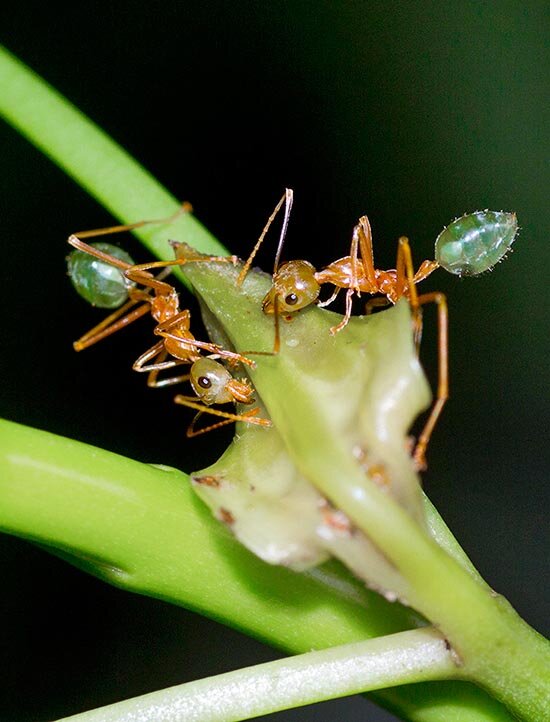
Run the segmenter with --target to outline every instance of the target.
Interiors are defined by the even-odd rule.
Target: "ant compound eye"
[[[200,376],[198,379],[198,385],[202,388],[207,389],[211,387],[212,385],[212,381],[206,376]]]
[[[294,293],[289,293],[285,298],[285,303],[288,305],[295,305],[298,301],[298,296]]]

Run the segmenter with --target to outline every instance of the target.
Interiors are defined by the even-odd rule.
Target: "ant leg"
[[[158,343],[151,349],[140,357],[133,365],[133,369],[140,372],[149,370],[147,381],[148,388],[159,388],[175,384],[189,380],[191,374],[187,374],[158,380],[158,375],[160,371],[166,367],[166,359],[168,354],[162,342],[160,350]],[[145,361],[155,357],[153,356],[158,355],[157,363],[145,366]],[[186,363],[177,361],[169,366],[169,368]]]
[[[409,242],[405,236],[399,238],[396,265],[396,272],[395,299],[390,299],[395,302],[400,299],[403,295],[408,295],[413,310],[416,311],[419,305],[415,282],[412,255]]]
[[[192,212],[192,208],[191,204],[187,202],[183,202],[179,209],[174,213],[167,217],[159,219],[143,220],[129,224],[118,225],[97,229],[76,232],[70,236],[68,241],[72,246],[79,247],[73,242],[85,238],[91,238],[134,230],[147,225],[160,224],[168,224],[172,222],[182,214]]]
[[[365,315],[371,315],[374,308],[379,307],[384,307],[392,303],[385,297],[376,297],[368,300],[365,305]]]
[[[235,422],[231,419],[226,419],[198,430],[195,430],[195,425],[199,419],[204,413],[201,411],[196,414],[188,428],[186,434],[187,438],[193,438],[197,436],[214,430],[233,423]]]
[[[360,253],[366,280],[372,286],[373,290],[377,288],[377,283],[374,264],[374,260],[372,242],[372,233],[370,223],[367,216],[363,216],[359,218],[359,222],[354,231],[354,235],[357,233],[359,243]]]
[[[438,385],[436,399],[426,423],[418,439],[413,456],[417,469],[424,470],[427,466],[425,457],[426,449],[435,426],[449,395],[448,370],[448,309],[445,295],[437,292],[422,295],[418,297],[419,304],[436,303],[438,308]]]
[[[280,351],[280,325],[279,302],[279,296],[277,293],[274,298],[274,343],[272,351],[244,351],[243,353],[247,355],[274,356],[278,355]]]
[[[162,295],[167,295],[174,290],[170,284],[159,281],[158,278],[154,278],[147,272],[151,269],[160,268],[164,269],[196,262],[219,262],[232,263],[234,266],[239,259],[235,256],[206,256],[199,258],[186,259],[182,258],[166,261],[157,261],[139,264],[129,267],[123,272],[128,279],[155,289]]]
[[[227,419],[231,422],[242,421],[252,424],[271,428],[272,424],[268,419],[258,418],[256,416],[260,409],[255,408],[242,414],[234,414],[209,407],[199,403],[196,398],[182,395],[177,395],[174,399],[175,403],[192,408],[202,413],[207,413]],[[203,433],[206,431],[196,432]],[[190,435],[197,435],[193,433]]]
[[[359,285],[358,250],[361,235],[361,255],[368,250],[364,248],[365,243],[370,241],[370,225],[366,216],[360,218],[360,222],[354,229],[350,251],[351,269],[351,274],[349,286],[346,292],[346,307],[345,314],[341,322],[330,330],[331,335],[334,335],[343,329],[348,324],[351,317],[353,294],[360,296],[361,290]],[[335,295],[322,305],[327,305],[337,296]],[[367,255],[367,262],[362,262],[363,267],[368,265],[369,259]],[[372,252],[371,252],[370,260],[372,264]]]
[[[428,277],[431,273],[439,267],[439,264],[435,261],[424,260],[416,272],[414,276],[414,283],[416,284]]]
[[[344,317],[340,323],[336,326],[330,329],[330,334],[334,335],[343,329],[348,323],[350,319],[352,310],[352,300],[355,289],[351,288],[346,291],[346,309]]]
[[[236,284],[240,288],[260,247],[274,219],[284,203],[286,203],[285,210],[285,215],[275,258],[274,269],[274,275],[277,271],[288,224],[293,201],[293,191],[287,188],[284,195],[277,204],[274,210],[270,216],[260,236],[251,253],[245,263],[238,277]]]
[[[183,346],[188,346],[205,350],[222,358],[226,358],[255,368],[255,363],[241,354],[226,350],[216,344],[198,341],[192,337],[186,338],[169,332],[170,329],[182,324],[185,330],[189,330],[190,311],[184,310],[166,321],[161,323],[155,328],[154,333],[164,338],[168,338],[177,342]]]
[[[396,282],[393,293],[387,295],[394,304],[404,295],[407,295],[412,309],[415,344],[418,350],[422,333],[422,317],[419,303],[411,251],[409,242],[406,237],[399,237],[396,267]]]
[[[78,250],[94,257],[120,269],[129,280],[154,289],[165,295],[173,291],[173,287],[166,283],[154,278],[152,275],[145,272],[134,271],[135,266],[93,247],[81,240],[74,234],[68,238],[68,243]]]
[[[188,428],[186,434],[188,438],[192,438],[230,424],[234,423],[234,419],[226,419],[195,431],[195,424],[203,413],[201,410],[196,415]],[[254,416],[259,412],[259,408],[255,408],[243,414],[244,420],[250,419],[248,417]]]
[[[342,289],[339,287],[335,287],[335,289],[333,293],[327,300],[322,302],[318,302],[317,305],[320,309],[326,307],[332,303],[337,297]]]
[[[128,312],[135,304],[139,302],[139,298],[129,301],[86,333],[79,339],[73,343],[73,347],[77,352],[83,350],[127,326],[134,321],[148,313],[150,309],[150,305],[148,302],[143,304],[129,313]]]
[[[132,367],[133,370],[140,373],[170,369],[180,365],[190,364],[190,361],[173,358],[167,361],[161,360],[154,363],[147,363],[161,356],[165,350],[164,341],[160,341],[142,354],[134,363]]]
[[[103,261],[120,269],[124,272],[127,270],[132,269],[132,265],[100,250],[84,242],[73,233],[68,239],[68,243],[78,250],[95,257]]]

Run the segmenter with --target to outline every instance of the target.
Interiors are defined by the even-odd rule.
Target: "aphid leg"
[[[285,215],[275,258],[274,269],[274,274],[277,271],[288,224],[293,201],[293,191],[287,188],[284,195],[277,204],[274,210],[270,216],[260,236],[251,253],[245,263],[237,279],[236,285],[241,286],[262,243],[274,219],[284,203],[286,203],[285,210]]]
[[[93,238],[123,232],[134,230],[147,225],[160,224],[168,224],[172,222],[182,214],[192,212],[192,208],[191,204],[187,202],[183,202],[179,209],[174,213],[167,217],[158,219],[143,220],[129,224],[118,225],[102,228],[76,232],[70,236],[68,242],[77,248],[80,248],[72,241],[86,238]]]
[[[420,295],[418,299],[419,306],[429,303],[436,303],[438,308],[438,385],[436,399],[426,423],[418,439],[413,456],[417,469],[424,470],[427,466],[425,457],[426,449],[435,426],[449,394],[448,371],[448,312],[446,298],[444,294],[437,292]]]
[[[174,399],[175,403],[192,408],[202,413],[207,413],[224,418],[231,422],[241,421],[252,424],[271,428],[272,424],[268,419],[257,418],[256,414],[260,411],[258,408],[251,409],[242,414],[234,414],[206,406],[198,402],[196,398],[182,395],[177,395]],[[212,427],[207,427],[207,429],[192,433],[187,435],[197,435],[200,433],[204,433],[212,428],[217,428],[217,424]]]
[[[77,352],[83,350],[127,326],[139,318],[145,315],[149,312],[150,306],[148,302],[143,304],[132,311],[129,310],[138,303],[140,299],[134,299],[129,301],[120,308],[108,316],[73,343],[73,347]]]
[[[385,297],[373,297],[366,301],[365,308],[365,315],[371,315],[374,309],[378,307],[384,307],[392,303]]]

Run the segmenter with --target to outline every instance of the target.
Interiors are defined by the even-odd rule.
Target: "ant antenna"
[[[281,232],[274,263],[274,276],[278,269],[283,246],[290,218],[290,214],[293,202],[293,189],[285,189],[285,194],[284,198],[286,202],[285,205],[285,214],[282,227]]]
[[[286,201],[285,214],[282,228],[275,260],[275,272],[277,269],[289,221],[290,212],[293,201],[293,190],[286,188],[285,193],[277,204],[274,210],[270,216],[259,238],[250,255],[244,265],[237,279],[236,285],[241,286],[262,243],[271,225],[282,206]]]

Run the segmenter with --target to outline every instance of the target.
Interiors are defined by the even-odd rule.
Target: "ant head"
[[[192,364],[190,372],[190,381],[194,391],[203,403],[207,406],[218,403],[227,403],[233,401],[233,396],[228,388],[228,385],[232,378],[231,374],[222,364],[208,357],[202,357]]]
[[[267,314],[275,312],[275,298],[278,297],[278,312],[283,313],[292,312],[304,308],[317,300],[320,290],[320,286],[315,277],[315,269],[309,262],[297,260],[286,263],[280,267],[273,279],[273,286],[263,300],[262,309]]]

